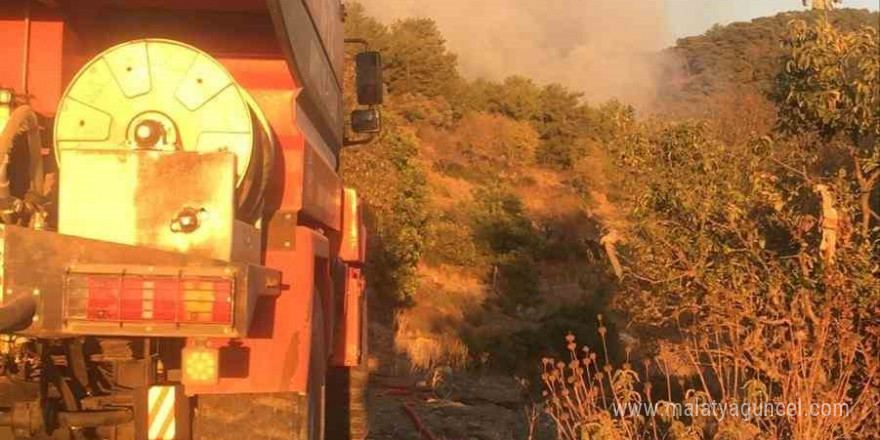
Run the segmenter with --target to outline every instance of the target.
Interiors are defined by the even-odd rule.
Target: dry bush
[[[618,367],[609,362],[604,327],[598,328],[604,345],[601,354],[576,345],[574,335],[567,336],[568,360],[543,359],[543,380],[546,412],[556,424],[559,438],[569,440],[651,439],[712,440],[801,440],[876,439],[880,433],[877,426],[880,382],[876,340],[866,336],[865,322],[857,322],[847,310],[851,304],[847,298],[838,297],[819,304],[803,295],[787,299],[774,298],[790,308],[786,315],[774,320],[764,318],[686,335],[678,346],[664,345],[656,357],[644,360],[642,374],[636,373],[629,361]],[[676,403],[723,405],[710,414],[694,415],[674,411]],[[637,412],[619,410],[628,404],[648,404],[655,412],[641,407]],[[738,413],[730,412],[735,404]],[[743,412],[746,404],[751,412]]]
[[[447,266],[435,267],[421,266],[418,272],[423,281],[421,289],[412,299],[412,305],[399,310],[396,315],[396,330],[394,338],[395,349],[400,353],[406,354],[414,370],[426,371],[439,366],[448,366],[454,368],[464,367],[469,359],[469,351],[467,345],[462,341],[460,332],[469,311],[478,310],[485,297],[484,286],[466,270]]]
[[[598,329],[602,337],[604,355],[600,358],[597,353],[584,346],[579,352],[574,336],[570,334],[566,337],[569,359],[565,361],[546,358],[542,361],[543,367],[542,380],[544,385],[545,411],[556,424],[558,438],[568,440],[639,439],[644,429],[644,419],[619,413],[613,409],[614,405],[622,406],[635,402],[643,402],[643,396],[635,388],[640,379],[628,362],[617,369],[609,363],[605,341],[606,330],[604,326]]]
[[[448,330],[441,332],[428,332],[411,327],[412,323],[404,312],[398,316],[398,324],[399,328],[395,335],[394,343],[397,351],[405,353],[413,369],[417,371],[427,371],[438,366],[449,366],[455,368],[462,368],[468,360],[468,349],[456,333]]]
[[[511,170],[515,171],[533,160],[534,153],[539,142],[538,133],[529,123],[515,121],[502,116],[477,113],[469,115],[462,120],[455,131],[455,136],[459,139],[453,149],[468,161],[470,165],[483,169],[488,165],[492,169]]]

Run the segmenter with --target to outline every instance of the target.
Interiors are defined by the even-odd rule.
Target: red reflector
[[[118,300],[119,298],[119,282],[108,278],[88,277],[88,299],[87,304],[88,318],[96,320],[114,320],[118,318],[119,314]]]

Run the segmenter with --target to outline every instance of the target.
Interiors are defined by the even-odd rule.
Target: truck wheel
[[[368,393],[369,370],[364,361],[362,366],[352,368],[342,367],[333,367],[328,374],[327,392],[328,396],[328,407],[335,410],[328,415],[327,434],[327,440],[365,440],[369,434]]]

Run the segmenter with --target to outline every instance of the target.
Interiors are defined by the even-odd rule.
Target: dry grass
[[[517,189],[517,193],[523,201],[524,206],[528,212],[540,217],[562,216],[579,211],[583,204],[580,198],[563,182],[560,174],[551,170],[533,166],[526,169],[523,174],[528,176],[530,180],[528,185],[520,185]]]
[[[440,210],[455,210],[471,202],[473,198],[472,194],[474,185],[463,179],[446,176],[436,172],[430,171],[427,173],[428,183],[432,196],[431,202],[434,207]]]
[[[426,371],[438,366],[449,366],[455,368],[461,368],[467,363],[469,351],[467,347],[454,332],[425,332],[408,328],[408,319],[404,316],[399,318],[399,329],[395,336],[395,347],[407,355],[413,370],[418,371]]]
[[[396,316],[396,330],[394,340],[395,349],[400,353],[406,354],[414,370],[426,371],[439,366],[458,368],[464,367],[469,359],[469,352],[459,333],[464,323],[468,311],[479,310],[487,292],[481,282],[461,269],[446,266],[440,267],[421,266],[419,270],[423,283],[421,291],[413,297],[413,306],[399,310]]]

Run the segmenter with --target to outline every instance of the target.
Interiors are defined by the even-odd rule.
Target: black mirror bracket
[[[382,104],[384,97],[384,82],[382,76],[382,60],[380,52],[372,51],[368,40],[360,38],[348,38],[343,41],[347,44],[357,44],[363,47],[362,51],[355,56],[356,74],[357,104],[366,107],[354,111],[351,115],[351,131],[356,137],[350,138],[347,133],[344,139],[343,146],[361,145],[373,141],[381,131],[382,127],[381,120],[381,115],[377,106]]]
[[[345,38],[344,41],[345,44],[360,44],[364,47],[363,51],[370,51],[370,45],[368,40],[361,38]]]
[[[343,142],[343,147],[348,147],[367,144],[375,140],[378,134],[374,133],[367,136],[359,138],[354,139],[350,138],[346,135]]]

